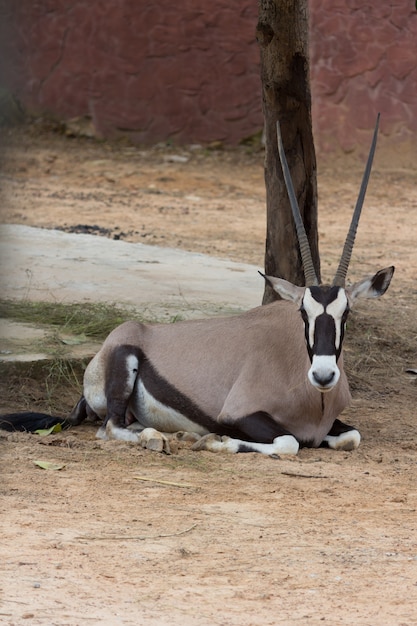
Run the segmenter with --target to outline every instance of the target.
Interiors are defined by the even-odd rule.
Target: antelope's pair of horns
[[[311,251],[296,197],[283,146],[280,125],[277,121],[277,129],[278,149],[284,178],[290,202],[297,233],[305,278],[306,286],[318,285],[319,283],[314,267]],[[380,114],[378,113],[370,150],[361,185],[360,190],[338,268],[332,284],[336,286],[344,287],[348,268],[351,257],[359,221],[369,179],[376,147],[377,137],[379,124]]]

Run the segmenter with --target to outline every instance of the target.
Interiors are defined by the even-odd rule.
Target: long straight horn
[[[276,125],[277,129],[278,149],[284,178],[295,224],[302,261],[306,286],[318,285],[319,283],[314,267],[311,251],[296,197],[290,173],[283,146],[279,121]]]
[[[355,239],[359,221],[368,183],[373,161],[376,146],[380,115],[378,113],[372,142],[361,186],[356,205],[348,233],[345,242],[339,265],[333,283],[334,286],[339,286],[344,287],[349,264],[351,257]]]

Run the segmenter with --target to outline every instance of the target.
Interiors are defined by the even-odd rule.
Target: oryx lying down
[[[104,419],[97,436],[140,443],[153,448],[157,430],[164,447],[168,451],[167,434],[182,431],[196,433],[195,449],[222,450],[233,452],[253,451],[268,454],[296,454],[300,445],[316,447],[324,444],[335,449],[352,450],[360,444],[360,434],[337,418],[350,401],[349,387],[343,367],[342,347],[347,316],[357,298],[379,297],[388,289],[394,270],[393,266],[380,271],[346,289],[345,280],[376,145],[377,123],[360,193],[338,270],[331,286],[322,286],[318,284],[306,235],[292,185],[278,127],[279,154],[296,224],[306,283],[305,287],[296,286],[280,278],[265,276],[266,280],[283,299],[232,317],[151,325],[128,321],[113,330],[86,369],[84,380],[84,394],[67,420],[28,413],[3,416],[1,427],[9,430],[20,429],[34,430],[55,422],[76,425],[92,414]]]

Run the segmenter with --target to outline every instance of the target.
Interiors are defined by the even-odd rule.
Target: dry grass
[[[118,325],[127,320],[150,321],[157,321],[138,313],[134,308],[126,308],[100,303],[79,303],[67,304],[40,302],[1,300],[0,305],[0,317],[22,322],[53,327],[63,333],[70,333],[76,335],[84,335],[88,338],[102,340]]]
[[[398,387],[406,369],[416,362],[417,356],[417,329],[413,317],[400,310],[395,310],[386,306],[374,309],[367,303],[351,313],[349,318],[345,346],[345,366],[352,390],[358,394],[369,394],[371,390],[375,393],[388,393]]]
[[[0,378],[1,412],[32,410],[65,416],[75,404],[81,392],[83,373],[87,364],[87,360],[74,360],[57,358],[51,360],[28,363],[0,363]]]

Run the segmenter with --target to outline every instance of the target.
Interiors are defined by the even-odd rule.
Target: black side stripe
[[[146,389],[156,400],[178,412],[186,417],[191,421],[204,427],[210,432],[223,435],[240,438],[243,433],[233,425],[223,425],[207,414],[195,403],[187,396],[180,391],[163,377],[159,373],[156,368],[141,350],[135,348],[139,358],[139,377]]]

